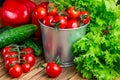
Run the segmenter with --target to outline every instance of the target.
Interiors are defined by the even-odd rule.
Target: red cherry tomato
[[[56,23],[60,24],[57,26],[54,27],[58,27],[62,29],[66,28],[67,25],[67,21],[65,17],[63,16],[56,16],[53,21],[56,25]]]
[[[23,62],[27,62],[31,65],[29,66],[33,66],[35,63],[35,56],[31,54],[26,54],[22,56],[22,62],[25,63]]]
[[[28,47],[24,48],[21,50],[21,55],[28,54],[33,54],[34,56],[34,52],[32,48]]]
[[[4,20],[4,24],[5,22],[10,24],[14,26],[16,26],[28,23],[30,19],[31,14],[30,13],[29,9],[28,8],[22,1],[16,0],[6,0],[3,4],[1,11],[1,18],[3,22]]]
[[[11,46],[7,46],[3,48],[2,51],[2,52],[3,57],[6,53],[11,52],[12,47]]]
[[[47,15],[47,11],[44,7],[38,6],[37,6],[34,12],[34,13],[37,18],[41,20]]]
[[[54,17],[50,15],[46,16],[45,16],[42,21],[43,24],[49,26],[53,25],[51,24],[53,21]]]
[[[23,63],[22,65],[22,69],[24,73],[26,73],[30,71],[31,67],[29,63]]]
[[[10,58],[17,58],[17,54],[18,56],[17,52],[13,51],[15,52],[9,52],[4,55],[4,60],[6,60]]]
[[[67,27],[68,28],[78,28],[79,27],[78,22],[77,20],[73,19],[72,20],[68,20]]]
[[[18,64],[16,64],[10,68],[9,73],[12,77],[16,78],[22,75],[23,71],[22,72],[22,67]]]
[[[46,8],[47,12],[48,10],[48,6],[49,2],[42,2],[39,4],[37,5],[45,8]]]
[[[57,16],[58,15],[58,11],[56,7],[51,7],[49,10],[48,14],[53,16]]]
[[[8,58],[7,60],[6,58],[5,65],[6,69],[9,70],[10,68],[11,67],[16,64],[18,63],[18,59],[16,58]]]
[[[80,13],[80,17],[83,23],[83,24],[87,24],[90,20],[90,16],[88,12],[86,11],[81,11]]]
[[[72,6],[68,8],[67,11],[69,17],[74,19],[79,17],[80,13],[80,11],[76,11],[74,6]]]
[[[59,76],[62,71],[62,68],[59,66],[61,65],[59,65],[54,62],[49,62],[46,67],[46,72],[48,76],[53,77],[53,78],[58,76],[58,74]]]

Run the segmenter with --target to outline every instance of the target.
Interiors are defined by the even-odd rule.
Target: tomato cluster
[[[29,72],[31,68],[35,63],[35,58],[33,49],[29,47],[22,47],[22,48],[19,46],[15,46],[17,45],[13,46],[7,46],[2,49],[2,54],[5,61],[5,66],[7,70],[8,70],[10,75],[13,77],[17,77],[21,76],[23,72],[25,73]]]
[[[33,14],[45,25],[55,28],[56,27],[62,29],[78,28],[79,27],[82,25],[83,25],[87,24],[90,20],[90,16],[88,12],[86,11],[77,10],[76,11],[75,6],[71,6],[66,9],[67,10],[60,11],[58,10],[55,4],[51,2],[52,3],[45,2],[43,2],[39,4],[35,9]]]

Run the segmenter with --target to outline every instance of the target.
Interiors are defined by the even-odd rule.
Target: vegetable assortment
[[[77,41],[73,44],[73,52],[76,57],[75,56],[74,62],[76,63],[76,67],[77,71],[81,73],[84,78],[86,78],[90,79],[94,77],[95,79],[100,80],[115,80],[120,74],[120,52],[119,54],[120,48],[120,40],[119,38],[120,34],[119,30],[120,30],[120,10],[120,6],[116,6],[116,0],[91,0],[93,1],[88,0],[84,1],[85,0],[80,0],[77,2],[79,5],[79,6],[84,8],[88,11],[90,12],[91,19],[91,23],[89,24],[88,33],[82,38]]]
[[[4,47],[2,50],[2,54],[4,58],[5,62],[5,66],[6,68],[9,72],[9,73],[11,76],[16,78],[22,75],[23,72],[26,73],[30,71],[31,67],[35,64],[35,59],[36,61],[34,54],[34,50],[32,48],[21,45],[11,45]]]
[[[37,5],[33,2],[29,0],[6,0],[1,9],[0,10],[0,17],[2,21],[2,25],[5,26],[14,26],[17,28],[9,28],[5,31],[1,31],[0,34],[0,48],[4,48],[2,50],[2,54],[4,58],[5,62],[5,66],[9,73],[12,77],[17,77],[21,76],[23,72],[25,73],[29,72],[31,68],[35,63],[35,56],[40,56],[42,51],[41,47],[40,47],[34,42],[27,39],[35,33],[35,36],[40,37],[41,34],[38,20],[40,20],[43,24],[53,28],[68,29],[77,28],[83,25],[90,23],[87,29],[87,34],[82,38],[77,41],[73,44],[73,53],[75,57],[74,61],[76,65],[76,70],[82,74],[82,77],[90,79],[94,77],[95,79],[100,80],[113,80],[117,78],[120,74],[120,53],[119,55],[120,47],[120,40],[119,38],[120,34],[119,29],[120,31],[120,5],[116,6],[116,1],[118,5],[117,0],[48,0],[51,2],[43,2]],[[57,77],[62,72],[62,68],[57,64],[54,62],[49,62],[45,68],[47,75],[51,77]],[[26,47],[15,45],[17,46],[12,46],[8,44],[18,43],[22,41],[24,41],[23,44]],[[32,25],[27,23],[32,22]],[[37,27],[34,25],[33,24],[37,24]],[[32,21],[29,20],[32,19]]]

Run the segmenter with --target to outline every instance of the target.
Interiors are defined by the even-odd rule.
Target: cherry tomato
[[[90,16],[88,12],[86,11],[81,11],[80,13],[80,17],[83,23],[83,24],[87,24],[90,20]]]
[[[10,68],[9,73],[12,77],[16,78],[22,75],[23,71],[22,72],[22,67],[18,64],[16,64]]]
[[[58,15],[58,11],[56,7],[50,7],[48,14],[54,16]]]
[[[35,56],[32,54],[26,54],[22,56],[22,62],[25,63],[23,62],[27,62],[31,65],[29,66],[33,66],[35,63]]]
[[[28,54],[33,54],[34,56],[34,52],[32,48],[28,47],[24,48],[21,50],[21,55]]]
[[[8,58],[7,60],[6,58],[5,65],[6,69],[9,70],[10,68],[11,67],[16,64],[18,63],[18,58]]]
[[[22,65],[22,69],[24,73],[26,73],[30,71],[31,67],[29,63],[23,63]]]
[[[7,53],[11,51],[12,47],[11,46],[7,46],[2,49],[2,54],[3,56]]]
[[[69,17],[74,19],[78,17],[79,17],[80,13],[80,11],[76,11],[74,6],[72,6],[68,8],[67,11]]]
[[[67,28],[78,28],[79,27],[78,22],[77,20],[73,19],[72,20],[68,20],[67,24]]]
[[[58,76],[58,74],[59,76],[62,71],[62,68],[59,66],[61,65],[59,65],[54,62],[49,62],[46,67],[46,72],[48,76],[53,77],[53,78]]]
[[[34,13],[37,17],[37,18],[41,20],[47,15],[47,11],[44,7],[38,6],[37,6],[34,12]]]
[[[5,54],[4,55],[4,60],[7,60],[9,58],[17,58],[17,54],[18,56],[17,52],[13,51],[15,52],[9,52]]]
[[[67,21],[65,17],[63,16],[56,16],[53,21],[56,25],[56,23],[60,24],[57,26],[54,27],[58,27],[62,29],[66,28],[67,25]]]
[[[45,16],[42,21],[43,24],[49,26],[53,25],[51,24],[53,21],[54,17],[50,15],[46,16]]]
[[[42,2],[39,4],[37,5],[45,8],[46,8],[47,12],[48,10],[48,6],[49,2]]]

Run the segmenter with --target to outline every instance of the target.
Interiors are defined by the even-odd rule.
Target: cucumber
[[[20,42],[28,38],[34,34],[37,30],[37,26],[32,24],[24,24],[26,25],[22,25],[12,29],[7,30],[4,32],[0,34],[0,48],[4,48],[3,47],[8,45],[11,44],[15,44]]]
[[[6,26],[1,28],[0,29],[0,33],[2,33],[7,30],[12,29],[14,27]]]
[[[34,51],[34,55],[38,57],[39,56],[42,54],[42,50],[43,51],[41,46],[37,43],[32,40],[28,39],[29,40],[25,40],[23,43],[23,45],[28,46],[26,47],[31,47]]]

